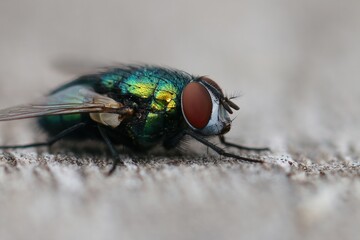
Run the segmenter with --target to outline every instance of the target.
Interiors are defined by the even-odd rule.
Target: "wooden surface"
[[[46,1],[36,0],[30,2],[0,1],[0,108],[28,102],[46,94],[51,89],[75,77],[73,72],[66,75],[58,71],[72,59],[75,73],[79,67],[78,63],[85,60],[85,66],[117,63],[142,62],[175,67],[195,74],[212,76],[229,94],[236,93],[242,96],[236,100],[241,108],[228,135],[233,142],[251,146],[270,146],[274,151],[260,156],[269,163],[262,165],[244,164],[222,157],[190,140],[183,146],[184,152],[165,152],[159,148],[145,156],[122,154],[122,159],[132,158],[140,164],[118,170],[110,178],[103,175],[110,167],[103,145],[94,143],[59,144],[50,152],[45,149],[36,149],[0,151],[0,239],[278,239],[358,239],[360,217],[360,107],[360,67],[359,1],[274,1],[207,1],[172,3],[160,0],[152,2],[132,1]],[[0,123],[0,144],[30,143],[46,138],[31,120]],[[241,154],[248,153],[229,150]]]

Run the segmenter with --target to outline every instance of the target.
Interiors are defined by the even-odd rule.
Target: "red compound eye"
[[[187,120],[194,128],[201,129],[205,127],[208,123],[210,119],[212,111],[212,100],[210,95],[207,89],[201,84],[196,82],[192,82],[187,85],[184,89],[182,95],[182,106],[184,115]]]

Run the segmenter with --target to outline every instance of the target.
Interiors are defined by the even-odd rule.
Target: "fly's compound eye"
[[[212,100],[210,95],[208,91],[202,84],[195,82],[190,82],[184,89],[182,93],[182,108],[183,114],[188,124],[194,128],[201,129],[207,126],[212,114]]]

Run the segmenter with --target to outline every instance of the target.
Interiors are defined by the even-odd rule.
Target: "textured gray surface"
[[[224,1],[184,1],[175,3],[167,1],[36,1],[0,1],[0,108],[31,101],[57,86],[74,77],[55,70],[54,65],[64,59],[84,59],[95,64],[111,64],[115,62],[144,62],[176,67],[192,73],[211,76],[229,93],[242,93],[238,101],[241,109],[229,134],[230,139],[241,144],[272,147],[274,153],[263,157],[271,162],[284,155],[296,162],[294,166],[273,164],[257,165],[242,164],[222,158],[191,141],[188,154],[168,153],[158,150],[142,158],[140,165],[119,170],[109,179],[102,174],[109,168],[103,149],[93,150],[93,145],[84,144],[74,150],[59,146],[51,153],[34,149],[0,152],[0,239],[240,239],[358,239],[360,188],[360,111],[358,105],[360,98],[360,44],[360,4],[356,1],[319,0],[315,1],[258,0]],[[0,144],[26,143],[45,138],[31,121],[0,123]],[[83,150],[83,154],[74,153]]]

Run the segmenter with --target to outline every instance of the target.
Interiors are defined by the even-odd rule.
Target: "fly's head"
[[[220,87],[214,81],[207,77],[200,77],[186,85],[181,96],[181,105],[184,118],[191,129],[203,135],[221,135],[227,133],[231,127],[231,121],[229,114],[233,113],[232,109],[239,110],[238,106],[232,102],[229,98],[225,97]]]

